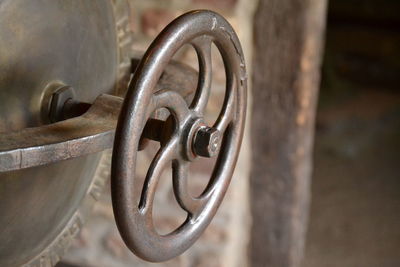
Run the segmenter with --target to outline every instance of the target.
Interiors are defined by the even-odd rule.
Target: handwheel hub
[[[183,127],[188,129],[186,136],[183,136],[184,140],[184,147],[183,152],[187,160],[192,161],[198,157],[203,157],[210,158],[214,157],[218,154],[219,150],[221,144],[222,136],[220,131],[214,127],[208,127],[202,118],[198,118],[189,121],[187,127]]]

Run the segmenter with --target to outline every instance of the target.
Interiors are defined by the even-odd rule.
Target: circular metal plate
[[[99,0],[95,1],[53,0],[0,0],[0,133],[41,125],[45,122],[40,112],[47,85],[53,82],[60,82],[74,87],[79,101],[92,102],[100,93],[116,93],[119,87],[117,81],[122,80],[124,71],[128,69],[128,64],[124,64],[120,44],[127,45],[129,31],[125,30],[129,22],[128,16],[116,17],[115,10],[124,11],[129,9],[115,6],[117,1]],[[0,266],[19,266],[24,264],[34,266],[47,266],[54,265],[64,253],[66,248],[83,223],[85,213],[98,196],[108,177],[108,154],[97,154],[50,165],[0,174]],[[99,165],[101,157],[104,163]]]

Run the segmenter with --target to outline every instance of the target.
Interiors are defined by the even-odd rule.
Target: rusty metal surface
[[[38,165],[51,176],[44,176],[45,180],[49,179],[50,184],[60,182],[59,176],[64,172],[69,173],[69,169],[61,168],[55,163],[64,160],[84,156],[88,154],[99,152],[112,147],[114,139],[114,134],[119,112],[122,102],[122,98],[108,95],[100,95],[88,111],[81,116],[51,124],[0,134],[0,173],[3,172],[0,182],[0,199],[8,204],[2,212],[4,216],[1,220],[17,219],[22,220],[23,226],[29,228],[33,225],[29,219],[30,214],[41,219],[45,217],[35,209],[35,199],[43,199],[50,210],[55,201],[46,201],[45,194],[41,189],[36,189],[40,184],[41,179],[36,176],[19,176],[22,168],[29,168],[25,171],[36,171]],[[89,207],[97,198],[108,178],[110,156],[106,153],[96,171],[97,164],[87,170],[91,176],[97,178],[89,188],[88,193],[89,197],[84,200],[84,205],[77,199],[70,199],[66,207],[73,204],[80,205],[79,212],[73,213],[65,226],[59,230],[59,235],[51,239],[43,235],[37,238],[47,238],[51,248],[39,254],[39,261],[44,259],[52,265],[59,260],[69,243],[69,239],[74,237],[84,221],[84,215]],[[194,70],[176,62],[171,62],[157,85],[158,91],[168,88],[184,96],[189,100],[193,98],[193,93],[196,86],[197,74]],[[15,185],[17,181],[26,193],[33,189],[31,205],[24,205],[24,194],[15,199]],[[87,184],[79,182],[75,184],[74,191],[57,192],[61,198],[74,197],[75,193],[87,188]],[[8,225],[1,230],[17,231],[21,229],[21,225]],[[25,217],[20,214],[21,205],[32,211]],[[0,266],[15,266],[20,264],[9,264],[4,256],[0,260],[6,263]],[[43,219],[44,227],[50,228],[52,222]],[[155,139],[149,130],[148,138]],[[17,261],[18,257],[9,258],[10,261]],[[15,246],[6,248],[18,251]],[[65,216],[61,210],[57,216]],[[13,199],[12,205],[6,200]],[[32,265],[39,264],[35,259]],[[63,206],[55,206],[59,209],[65,208]],[[159,129],[165,130],[162,124]],[[13,243],[2,243],[7,246]],[[11,211],[15,217],[10,216]],[[23,183],[18,180],[23,178]],[[14,240],[12,235],[9,240]],[[63,183],[65,189],[67,185]],[[152,127],[151,123],[147,126]]]
[[[97,98],[95,102],[88,111],[82,116],[39,127],[27,128],[19,131],[0,134],[0,172],[15,170],[44,165],[99,152],[112,147],[116,124],[122,102],[121,98],[108,95],[102,95]]]
[[[19,131],[13,131],[0,134],[0,173],[45,165],[57,162],[103,151],[113,146],[115,130],[123,99],[119,97],[103,94],[96,98],[96,99],[89,109],[80,116],[54,123],[38,127],[26,128]],[[197,75],[196,71],[187,66],[177,62],[171,62],[163,74],[163,78],[159,80],[156,86],[157,91],[168,89],[178,93],[184,97],[186,102],[190,101],[193,97],[193,92],[195,91]],[[154,127],[158,120],[154,119],[147,127],[146,136],[150,139],[159,140],[154,135],[164,131],[163,124],[158,127]],[[132,59],[133,70],[139,61],[138,59]],[[78,106],[83,103],[75,102],[74,105]]]
[[[210,222],[222,200],[231,179],[237,159],[242,139],[246,108],[246,83],[247,79],[243,54],[237,37],[229,23],[219,15],[210,11],[192,11],[173,21],[154,41],[143,57],[133,77],[122,108],[117,127],[112,160],[112,196],[114,213],[118,228],[127,246],[138,256],[150,261],[164,261],[180,254],[193,244]],[[196,50],[199,62],[199,76],[197,90],[193,101],[189,106],[180,94],[167,89],[155,92],[154,88],[175,53],[185,44],[191,44]],[[174,231],[165,235],[158,234],[152,222],[152,206],[157,184],[163,169],[170,164],[173,168],[173,184],[175,196],[182,209],[188,213],[186,221]],[[150,165],[143,185],[136,175],[136,156],[146,123],[152,114],[160,108],[168,109],[174,121],[174,130],[169,139],[161,143],[161,147]],[[226,92],[222,109],[216,122],[211,126],[206,125],[203,118],[211,87],[211,43],[216,45],[223,59],[226,71]],[[188,180],[188,168],[191,162],[198,159],[198,151],[207,156],[215,156],[207,150],[211,147],[219,151],[217,162],[208,185],[199,197],[190,196],[187,186]],[[203,129],[213,132],[205,135]],[[196,150],[192,140],[196,140]]]

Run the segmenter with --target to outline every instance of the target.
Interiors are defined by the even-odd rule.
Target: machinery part
[[[45,127],[50,122],[47,115],[42,112],[45,102],[54,91],[55,87],[46,85],[62,84],[72,86],[79,101],[92,103],[98,95],[105,93],[115,94],[117,87],[126,88],[126,81],[121,79],[129,74],[130,69],[124,67],[130,60],[122,50],[129,43],[128,20],[128,8],[118,8],[125,4],[123,0],[110,1],[106,0],[91,1],[57,0],[0,0],[0,137],[2,144],[10,145],[15,141],[24,143],[45,142],[44,137],[28,135],[23,140],[3,139],[12,132],[21,132],[33,127]],[[46,165],[23,169],[18,166],[12,171],[0,172],[0,266],[52,266],[59,260],[84,222],[89,210],[99,196],[109,176],[110,151]],[[53,135],[61,135],[65,128],[54,129]],[[33,155],[23,158],[27,161],[38,160]],[[82,131],[87,125],[80,125]]]
[[[74,90],[71,86],[61,86],[54,92],[52,96],[49,104],[49,108],[48,117],[52,123],[78,116],[86,112],[89,108],[90,104],[85,103],[81,103],[76,100],[76,94]]]
[[[119,97],[104,94],[97,97],[92,105],[80,102],[75,99],[70,86],[55,84],[54,92],[49,101],[45,101],[50,107],[46,113],[51,118],[62,121],[42,126],[22,129],[18,131],[5,132],[0,134],[0,173],[46,165],[95,153],[112,148],[116,126],[123,99]],[[167,88],[180,94],[189,102],[193,97],[196,86],[197,72],[187,66],[172,61],[164,72],[163,76],[156,85],[157,91]],[[167,131],[164,127],[164,122],[153,118],[146,126],[147,130],[143,137],[159,141],[160,133]],[[137,65],[138,59],[133,59],[133,68]]]
[[[210,11],[192,11],[178,18],[165,28],[147,50],[134,74],[122,107],[117,126],[112,162],[112,198],[115,217],[119,231],[127,246],[138,256],[149,261],[164,261],[176,256],[193,244],[210,222],[222,200],[231,179],[237,159],[242,139],[246,108],[246,73],[243,55],[238,39],[229,23],[219,15]],[[156,84],[173,55],[185,44],[191,44],[197,52],[199,64],[199,75],[197,91],[191,104],[187,105],[181,95],[169,90],[154,91]],[[186,221],[177,229],[166,235],[158,234],[152,222],[152,208],[156,186],[163,170],[171,162],[173,169],[173,184],[175,196],[179,204],[188,214]],[[137,190],[143,186],[136,175],[136,158],[140,140],[150,115],[162,107],[168,109],[174,121],[174,131],[169,139],[161,143],[161,147],[149,167],[142,191]],[[226,92],[222,109],[216,122],[210,127],[206,125],[203,118],[210,91],[212,74],[211,63],[211,46],[214,42],[223,58],[226,72]],[[189,164],[200,156],[213,157],[220,147],[220,152],[208,186],[198,198],[190,195],[187,188]]]
[[[23,44],[10,48],[0,62],[0,86],[5,105],[0,105],[0,114],[6,115],[9,108],[25,115],[16,120],[0,119],[0,210],[0,266],[52,266],[59,260],[84,221],[84,216],[98,196],[107,179],[107,163],[110,154],[102,151],[112,147],[114,139],[112,194],[117,224],[126,243],[138,256],[151,261],[166,260],[184,251],[196,240],[215,214],[230,181],[237,158],[243,133],[246,102],[246,75],[244,61],[239,42],[230,25],[218,14],[208,11],[194,11],[179,18],[165,29],[153,43],[136,68],[127,97],[124,101],[119,96],[101,95],[90,105],[96,95],[113,92],[118,95],[129,74],[120,72],[134,69],[135,60],[123,58],[114,51],[124,51],[118,43],[114,43],[106,33],[115,36],[116,30],[111,27],[114,17],[109,12],[113,10],[108,1],[98,1],[96,12],[91,11],[89,2],[34,0],[25,5],[19,0],[0,0],[0,36],[7,36],[15,29],[23,30],[37,22],[32,32],[11,37],[11,44]],[[165,236],[158,235],[153,227],[151,213],[155,187],[161,171],[169,161],[173,164],[173,180],[175,195],[179,203],[188,213],[187,221],[173,232]],[[224,60],[227,81],[225,99],[221,113],[212,127],[207,126],[203,119],[211,85],[211,43],[216,44]],[[193,197],[187,192],[188,164],[200,157],[215,157],[220,151],[214,171],[207,187],[200,197]],[[158,140],[162,145],[149,170],[141,196],[134,194],[133,188],[140,188],[134,175],[136,152],[146,139]],[[192,44],[197,51],[200,71],[198,78],[195,71],[170,60],[175,52],[186,43]],[[88,36],[78,36],[78,43],[64,47],[62,35],[66,25],[72,29],[66,32],[76,38],[76,29],[84,25]],[[40,3],[54,16],[62,16],[59,21],[48,26],[48,21],[28,14],[42,11]],[[21,58],[27,40],[36,40],[39,44]],[[27,81],[14,75],[17,71],[32,75]],[[90,20],[75,16],[75,12],[90,13]],[[0,45],[9,48],[8,38],[0,38]],[[54,58],[49,57],[43,51],[55,51]],[[93,70],[95,66],[94,77],[84,74]],[[25,72],[35,65],[34,74]],[[42,44],[42,38],[55,37]],[[82,50],[90,56],[81,58]],[[79,72],[75,71],[74,63],[78,64]],[[56,64],[60,59],[65,65]],[[105,55],[99,60],[97,54]],[[126,68],[126,62],[133,65]],[[115,133],[117,117],[118,125]]]
[[[211,158],[209,157],[214,157],[219,151],[221,140],[221,134],[219,130],[215,128],[209,127],[202,127],[197,130],[194,141],[193,148],[194,153],[199,156],[206,157]]]

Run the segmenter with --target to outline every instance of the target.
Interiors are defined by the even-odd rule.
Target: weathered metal
[[[0,134],[0,172],[16,170],[45,165],[90,154],[97,153],[112,147],[117,120],[122,102],[122,98],[108,95],[102,95],[97,98],[95,102],[86,113],[81,116],[67,120],[38,127],[30,128],[26,128],[20,131],[16,131]]]
[[[22,106],[23,112],[31,117],[16,128],[6,120],[0,121],[0,200],[0,266],[33,265],[52,265],[56,263],[83,222],[81,211],[87,211],[87,204],[97,198],[99,189],[93,186],[93,179],[100,157],[100,152],[114,146],[112,170],[112,192],[114,213],[119,230],[128,247],[139,256],[150,261],[163,261],[182,253],[199,237],[214,215],[227,189],[235,166],[242,138],[246,107],[246,73],[243,55],[236,35],[228,22],[212,11],[192,11],[176,19],[157,37],[136,67],[137,60],[119,60],[123,66],[117,64],[118,43],[98,39],[108,39],[115,34],[114,21],[96,22],[112,16],[108,13],[112,8],[107,0],[96,2],[98,10],[89,12],[89,2],[46,1],[46,6],[63,18],[54,25],[40,19],[28,36],[18,36],[15,42],[26,42],[29,38],[37,40],[39,51],[56,50],[58,59],[64,59],[65,67],[43,54],[38,64],[36,53],[20,58],[20,48],[9,48],[12,53],[3,55],[6,60],[0,61],[0,69],[5,69],[0,78],[1,95],[11,99],[14,95],[20,97],[21,104],[33,98],[39,102]],[[161,236],[155,231],[152,221],[152,205],[156,186],[162,170],[170,162],[173,167],[173,184],[175,195],[180,205],[188,214],[187,220],[172,233]],[[206,125],[203,117],[211,89],[211,43],[216,45],[224,60],[227,84],[223,107],[216,122],[211,126]],[[190,196],[187,188],[189,164],[200,156],[214,157],[220,152],[209,185],[199,197]],[[137,194],[140,184],[135,175],[137,150],[145,148],[146,139],[159,141],[161,146],[148,171],[143,189]],[[34,5],[19,9],[23,1],[4,0],[0,3],[14,8],[3,12],[7,20],[3,25],[0,7],[0,37],[17,28],[24,29],[33,23],[30,19],[14,20],[7,14],[12,11],[23,16],[39,8]],[[196,49],[199,62],[199,75],[191,69],[171,60],[178,49],[188,43]],[[58,32],[70,25],[88,27],[87,37],[82,37],[77,44],[65,47]],[[119,77],[126,82],[127,75],[117,74],[117,66],[124,70],[135,70],[125,99],[101,93],[112,93]],[[34,74],[27,80],[10,75],[26,68]],[[13,104],[2,100],[5,104],[0,107],[0,114],[7,118],[5,107],[17,109]],[[42,45],[40,37],[56,34],[56,39]],[[93,18],[87,20],[74,16],[77,11],[89,13]],[[114,94],[123,95],[120,85]],[[82,50],[91,56],[82,58]],[[97,54],[106,56],[97,62]],[[79,64],[78,72],[73,62]],[[67,32],[75,36],[73,29]],[[29,240],[21,245],[20,240]],[[105,22],[104,28],[97,28]],[[126,68],[126,62],[133,65]],[[36,66],[34,72],[29,66]],[[103,175],[103,185],[107,175]],[[93,198],[87,199],[89,192]]]
[[[198,155],[199,156],[206,157],[210,158],[216,156],[219,151],[220,146],[222,137],[220,132],[218,129],[211,127],[204,126],[198,128],[197,132],[194,137],[193,150],[194,154]]]
[[[126,95],[118,121],[112,159],[112,196],[114,213],[118,228],[127,246],[138,256],[150,261],[163,261],[179,255],[194,243],[210,222],[222,200],[231,179],[238,155],[243,133],[246,108],[246,73],[243,55],[238,39],[229,23],[219,15],[210,11],[192,11],[178,18],[166,27],[150,46],[135,72]],[[201,126],[206,124],[203,118],[206,105],[210,94],[212,73],[211,62],[211,43],[216,45],[223,59],[226,72],[226,92],[222,110],[212,128],[217,130],[223,135],[219,156],[208,185],[199,197],[192,196],[188,191],[188,170],[190,162],[198,158],[196,151],[193,147],[193,141]],[[199,63],[199,76],[198,85],[194,99],[188,106],[180,94],[169,90],[154,91],[157,82],[175,53],[185,44],[190,44],[196,49]],[[186,221],[175,230],[165,235],[160,235],[156,230],[152,221],[152,207],[157,184],[163,169],[172,162],[173,172],[173,184],[175,196],[179,204],[188,214]],[[161,108],[168,109],[174,121],[174,131],[166,142],[161,143],[161,147],[150,165],[143,185],[136,175],[136,156],[146,123],[152,113]],[[200,145],[208,145],[210,140],[201,140]]]
[[[73,88],[70,86],[63,85],[58,88],[55,91],[51,96],[49,103],[49,110],[43,115],[47,115],[52,123],[53,123],[70,118],[78,116],[86,112],[89,108],[90,104],[86,103],[82,103],[76,100],[76,94]],[[46,111],[45,107],[43,110]]]
[[[47,85],[57,82],[71,86],[75,89],[78,100],[90,103],[99,95],[103,93],[113,94],[117,86],[120,66],[119,53],[120,41],[117,36],[117,22],[120,18],[116,18],[112,1],[104,0],[93,1],[55,0],[0,0],[0,137],[12,131],[22,131],[26,128],[43,126],[49,122],[42,114],[43,101],[51,92]],[[39,266],[55,264],[60,258],[85,219],[86,210],[93,204],[107,175],[103,166],[98,166],[103,153],[95,153],[87,156],[38,167],[0,173],[0,266],[15,266],[26,265]],[[24,142],[41,137],[27,135]],[[26,160],[36,161],[34,156]],[[2,139],[9,144],[14,141]],[[65,131],[59,127],[58,131]]]
[[[74,97],[71,86],[60,86],[51,97],[49,113],[49,117],[60,121],[37,127],[25,128],[18,131],[5,132],[0,134],[0,173],[40,166],[99,152],[112,148],[116,126],[123,99],[118,97],[105,94],[98,96],[92,105],[77,101]],[[176,62],[170,62],[163,78],[159,80],[156,91],[167,88],[184,96],[189,102],[192,97],[196,86],[197,73],[192,69]],[[160,132],[170,132],[164,126],[164,122],[156,119],[151,119],[147,125],[147,130],[143,138],[161,141]],[[65,94],[61,98],[59,94]]]

